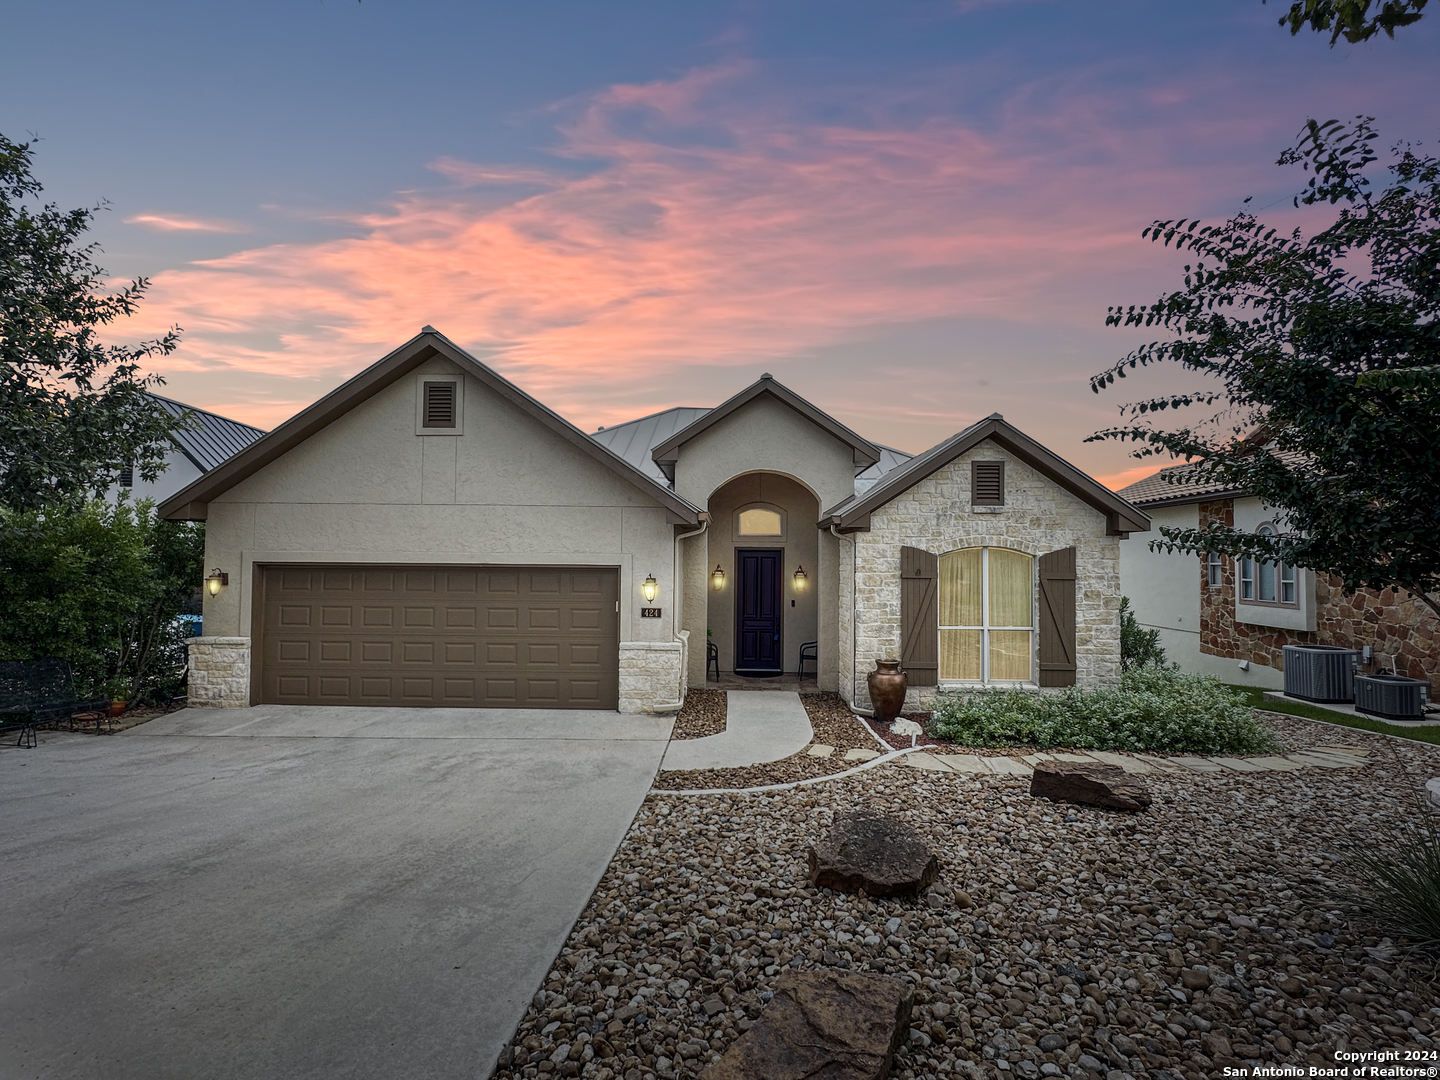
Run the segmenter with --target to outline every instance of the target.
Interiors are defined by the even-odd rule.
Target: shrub
[[[21,512],[0,509],[0,658],[26,660],[55,655],[70,662],[80,696],[119,695],[133,703],[177,693],[184,677],[184,629],[175,618],[188,607],[203,574],[203,527],[158,519],[150,502],[111,504],[96,500],[77,509],[59,507]]]
[[[1239,697],[1212,677],[1186,674],[1152,665],[1123,673],[1120,688],[1089,691],[1072,688],[1044,693],[1015,689],[990,689],[942,693],[932,715],[930,735],[970,746],[1026,746],[1151,752],[1252,753],[1272,751],[1277,745]]]
[[[1418,818],[1386,842],[1377,843],[1374,837],[1353,837],[1344,845],[1349,861],[1364,885],[1340,898],[1361,920],[1383,933],[1405,938],[1413,949],[1440,961],[1440,830],[1434,815],[1418,804]]]
[[[1152,665],[1165,666],[1167,659],[1164,649],[1159,643],[1159,631],[1142,629],[1129,604],[1128,597],[1122,596],[1120,605],[1121,633],[1121,652],[1122,672]]]

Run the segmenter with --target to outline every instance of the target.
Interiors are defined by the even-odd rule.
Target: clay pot
[[[126,701],[112,700],[109,705],[107,712],[110,717],[117,717],[123,714],[126,708]]]
[[[867,683],[875,721],[879,723],[888,723],[894,720],[903,707],[908,681],[906,675],[902,672],[898,661],[876,659],[876,670],[868,674]]]

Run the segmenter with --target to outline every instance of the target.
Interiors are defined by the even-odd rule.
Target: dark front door
[[[738,586],[735,671],[742,674],[775,675],[783,671],[782,630],[782,594],[781,583],[782,551],[778,549],[736,549]]]

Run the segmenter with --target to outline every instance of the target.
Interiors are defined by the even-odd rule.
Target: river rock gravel
[[[781,972],[830,966],[906,979],[916,990],[911,1029],[891,1073],[902,1080],[1067,1077],[1076,1080],[1207,1080],[1232,1067],[1281,1064],[1332,1066],[1335,1050],[1440,1050],[1440,1009],[1431,970],[1407,960],[1395,944],[1346,921],[1339,898],[1358,886],[1334,851],[1347,831],[1385,835],[1413,821],[1423,780],[1440,772],[1438,751],[1284,716],[1273,725],[1287,748],[1342,742],[1373,749],[1363,768],[1150,775],[1154,805],[1138,814],[1056,804],[1027,795],[1028,779],[929,773],[887,765],[834,781],[780,792],[689,796],[655,792],[648,798],[499,1062],[499,1078],[583,1077],[589,1080],[693,1078],[757,1020]],[[806,849],[843,813],[862,807],[891,814],[913,827],[940,856],[939,882],[919,901],[845,895],[807,885]]]
[[[727,693],[721,690],[691,689],[687,693],[685,701],[675,720],[671,736],[671,741],[703,738],[721,733],[725,730],[727,717]]]

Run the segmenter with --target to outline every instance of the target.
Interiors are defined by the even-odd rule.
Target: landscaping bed
[[[813,757],[804,751],[776,762],[739,768],[661,771],[657,776],[656,789],[670,791],[746,787],[792,782],[831,774],[855,767],[859,762],[843,760],[846,750],[859,748],[881,750],[839,695],[832,692],[799,694],[814,732],[813,743],[834,747],[834,753],[828,758]]]
[[[1440,1041],[1436,991],[1392,944],[1345,922],[1336,898],[1358,885],[1332,852],[1347,829],[1389,835],[1412,820],[1416,784],[1440,771],[1440,751],[1394,743],[1362,770],[1305,769],[1286,773],[1155,774],[1149,777],[1155,805],[1135,816],[1031,799],[1023,778],[972,779],[885,766],[826,784],[782,792],[688,797],[655,793],[646,802],[501,1059],[500,1079],[583,1076],[592,1080],[692,1078],[753,1023],[782,970],[837,966],[884,973],[910,981],[917,995],[910,1035],[892,1073],[901,1080],[1050,1076],[1209,1080],[1227,1066],[1285,1063],[1333,1067],[1334,1049],[1427,1049]],[[866,899],[814,889],[806,881],[805,850],[839,814],[860,806],[887,811],[916,828],[940,856],[941,878],[926,902]],[[1272,722],[1281,744],[1333,741],[1335,729],[1289,717]]]
[[[671,736],[672,741],[702,738],[722,733],[726,728],[727,706],[726,692],[721,690],[689,689],[684,704],[676,717]]]

